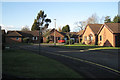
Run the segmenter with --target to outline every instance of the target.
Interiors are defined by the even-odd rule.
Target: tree
[[[25,26],[20,30],[23,31],[30,31],[29,27],[27,25]]]
[[[70,40],[73,35],[72,33],[67,32],[66,34],[69,40],[69,44],[70,46],[70,41],[72,40]]]
[[[77,21],[79,22],[75,22],[75,28],[80,31],[81,30],[85,29],[84,28],[87,24],[86,25],[86,21]]]
[[[113,22],[116,23],[120,23],[120,15],[119,17],[118,15],[114,17]]]
[[[42,29],[43,30],[47,28],[48,28],[49,24],[50,22],[51,24],[51,19],[49,19],[47,18],[46,20],[47,15],[43,13],[45,12],[41,10],[40,11],[37,16],[37,19],[35,19],[33,24],[31,30],[37,30]],[[42,28],[38,27],[40,26],[44,26],[43,25],[45,26]],[[44,25],[44,23],[45,23],[45,24]]]
[[[86,22],[88,23],[86,24],[98,24],[99,22],[99,18],[96,14],[92,14],[92,16],[88,18]]]
[[[62,31],[63,32],[70,32],[70,28],[69,25],[65,25],[67,26],[63,26]]]
[[[62,31],[61,27],[58,27],[58,31],[61,32],[62,32]]]
[[[106,16],[104,22],[107,23],[111,23],[111,19],[110,16]]]
[[[32,31],[37,30],[39,30],[39,26],[37,20],[38,19],[35,19],[31,29]]]

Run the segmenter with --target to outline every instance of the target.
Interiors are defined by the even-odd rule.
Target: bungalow
[[[82,42],[84,44],[90,44],[97,45],[98,41],[98,35],[97,34],[99,30],[102,25],[103,24],[88,24],[85,29],[83,33],[83,37]]]
[[[101,46],[109,46],[118,47],[119,46],[120,48],[120,23],[106,23],[102,25],[102,26],[98,32],[98,45]]]
[[[67,34],[73,35],[69,37],[71,37],[70,40],[71,38],[74,42],[78,42],[78,34],[77,36],[78,32],[69,32],[63,33],[65,32],[60,32],[54,29],[51,30],[47,32],[47,33],[43,35],[43,42],[46,43],[48,39],[49,41],[49,43],[54,43],[54,34],[56,37],[56,43],[59,43],[59,40],[66,40],[64,41],[68,40],[68,38]],[[54,33],[55,30],[55,35]]]
[[[6,37],[6,42],[9,43],[23,42],[24,42],[24,41],[26,38],[28,43],[29,42],[38,43],[39,41],[39,31],[8,31]]]
[[[56,43],[60,42],[57,40],[65,39],[66,41],[66,37],[65,33],[60,32],[54,29],[51,30],[47,32],[47,33],[43,35],[43,42],[46,43],[48,39],[49,41],[49,43],[54,43],[54,31],[55,33],[56,39]]]

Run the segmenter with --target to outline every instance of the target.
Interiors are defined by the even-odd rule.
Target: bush
[[[69,40],[66,40],[66,44],[69,44]]]
[[[46,43],[49,43],[49,39],[48,40],[47,38]]]
[[[70,41],[71,44],[74,44],[74,40],[72,38]]]
[[[23,42],[25,43],[28,43],[29,41],[29,39],[27,38],[23,38]]]

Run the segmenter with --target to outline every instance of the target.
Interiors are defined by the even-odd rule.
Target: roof
[[[15,31],[13,31],[9,33],[8,32],[7,36],[22,36],[22,35]]]
[[[71,34],[73,38],[74,37],[78,37],[78,32],[67,32],[66,33],[67,36],[67,33]]]
[[[26,37],[39,36],[39,31],[35,30],[37,31],[9,31],[7,32],[7,36],[22,36]]]
[[[111,32],[114,33],[120,33],[120,23],[107,23],[103,24],[106,25]]]
[[[97,34],[102,25],[103,24],[88,24],[88,25],[94,33],[95,34]]]
[[[39,31],[37,30],[35,31],[16,31],[19,33],[23,36],[39,36]]]

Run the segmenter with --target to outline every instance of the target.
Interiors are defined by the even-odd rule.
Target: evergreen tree
[[[116,23],[120,23],[120,15],[119,17],[118,15],[114,17],[113,22]]]
[[[38,19],[35,19],[31,29],[32,31],[37,30],[39,30],[39,26],[37,20]]]
[[[45,12],[41,10],[40,11],[37,16],[37,19],[35,19],[33,24],[31,30],[39,30],[41,28],[38,26],[43,26],[43,25],[45,21],[45,24],[43,28],[44,30],[45,29],[50,25],[48,23],[52,22],[50,21],[52,20],[47,18],[46,20],[47,15],[43,13]],[[44,27],[45,27],[46,28],[44,28]]]
[[[70,28],[69,25],[65,25],[67,26],[63,26],[62,31],[63,32],[70,32]]]
[[[111,23],[111,19],[110,16],[106,16],[104,22],[107,23]]]

